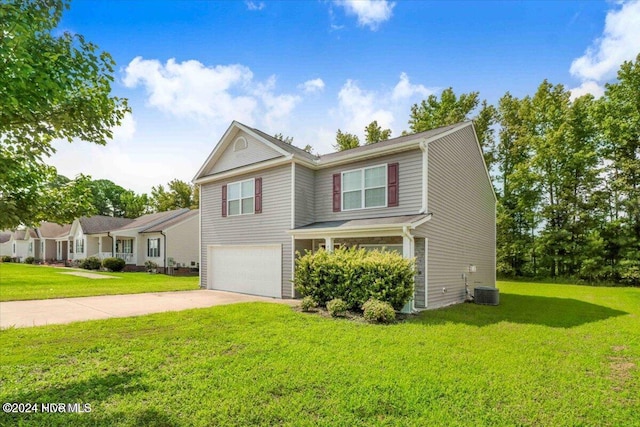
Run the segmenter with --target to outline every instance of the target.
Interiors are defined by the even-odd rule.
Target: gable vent
[[[233,147],[234,152],[240,151],[246,149],[248,146],[247,140],[243,137],[239,137],[235,140],[234,145],[234,149]]]

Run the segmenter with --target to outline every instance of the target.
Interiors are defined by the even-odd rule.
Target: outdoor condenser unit
[[[479,286],[474,289],[474,300],[476,304],[489,305],[493,305],[495,306],[499,304],[499,290],[496,288],[485,286]]]

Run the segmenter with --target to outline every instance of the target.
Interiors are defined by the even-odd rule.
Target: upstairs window
[[[84,251],[84,239],[77,239],[75,242],[76,249],[76,253],[83,253]]]
[[[227,189],[228,216],[236,215],[253,214],[254,212],[254,199],[255,195],[254,184],[254,179],[228,184]]]
[[[366,168],[342,172],[342,210],[349,210],[380,207],[387,207],[387,165],[380,165]]]

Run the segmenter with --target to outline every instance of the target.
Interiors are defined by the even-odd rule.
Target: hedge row
[[[369,251],[355,248],[341,248],[331,252],[321,250],[314,253],[308,252],[296,259],[294,287],[304,297],[309,296],[325,307],[328,302],[337,298],[346,302],[349,309],[361,310],[364,303],[371,298],[391,304],[398,311],[410,300],[414,291],[414,260],[406,259],[396,253],[390,252]]]

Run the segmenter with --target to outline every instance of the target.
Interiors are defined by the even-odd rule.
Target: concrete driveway
[[[42,300],[0,302],[0,328],[15,327],[28,327],[44,325],[59,324],[98,319],[135,316],[170,311],[177,311],[194,308],[204,308],[219,305],[259,301],[285,304],[293,306],[297,304],[297,300],[285,299],[278,299],[240,294],[229,292],[209,290],[196,290],[190,291],[163,292],[122,295],[99,296]]]

